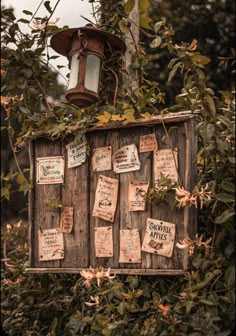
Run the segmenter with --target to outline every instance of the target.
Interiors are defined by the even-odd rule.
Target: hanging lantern
[[[103,63],[105,59],[104,52],[105,47],[108,46],[111,51],[116,50],[125,51],[125,44],[121,39],[114,35],[103,31],[89,24],[83,27],[77,28],[73,28],[61,31],[52,36],[51,41],[51,46],[55,51],[69,59],[69,69],[70,67],[69,84],[65,96],[69,102],[79,107],[85,107],[95,103],[99,100],[99,92],[102,69]]]

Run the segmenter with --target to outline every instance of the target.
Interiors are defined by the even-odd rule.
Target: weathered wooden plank
[[[35,224],[33,241],[35,242],[35,254],[34,258],[35,260],[34,264],[36,268],[39,267],[59,267],[61,262],[57,260],[53,261],[39,261],[38,250],[38,230],[43,229],[59,228],[59,209],[50,208],[47,203],[51,200],[61,200],[61,184],[55,184],[52,185],[48,184],[36,184],[36,181],[34,181],[35,185]],[[35,147],[34,169],[36,172],[36,159],[40,157],[59,156],[62,152],[62,146],[60,142],[54,143],[49,140],[41,139],[43,140],[38,141]]]
[[[118,251],[119,247],[118,243],[119,223],[119,201],[117,204],[114,222],[109,222],[99,218],[92,216],[95,198],[95,194],[99,175],[103,175],[119,180],[119,176],[115,175],[113,171],[106,171],[94,172],[92,166],[91,157],[90,160],[90,222],[90,264],[93,266],[100,266],[107,267],[109,266],[114,267],[118,266]],[[94,239],[95,241],[94,232],[94,227],[102,227],[105,226],[112,226],[113,232],[113,239],[114,243],[113,248],[113,258],[107,258],[95,257],[95,252]],[[89,140],[90,148],[93,149],[106,146],[112,146],[112,155],[119,147],[119,133],[115,131],[111,132],[101,132],[101,131],[91,136]],[[118,196],[119,194],[119,188],[118,190]]]
[[[120,274],[145,275],[172,276],[179,276],[183,275],[187,272],[181,269],[147,269],[141,268],[141,269],[111,268],[110,270],[111,274]],[[77,274],[81,272],[81,271],[86,268],[45,268],[41,267],[43,268],[27,268],[25,273],[72,273]]]
[[[151,176],[151,153],[139,153],[139,158],[141,165],[140,170],[120,174],[120,229],[138,229],[140,233],[141,243],[144,235],[146,219],[150,216],[150,205],[147,205],[146,211],[140,211],[130,212],[128,208],[128,194],[129,182],[133,180],[150,180]],[[131,131],[133,132],[127,132],[124,130],[120,130],[120,147],[131,144],[135,144],[139,152],[139,143],[140,135],[148,134],[151,133],[151,129],[147,128],[139,128]],[[139,268],[142,266],[150,267],[150,257],[146,252],[142,252],[143,259],[141,264],[131,263],[120,264],[120,268]]]
[[[89,267],[89,231],[88,214],[89,210],[88,203],[88,192],[89,194],[88,185],[88,160],[81,165],[73,168],[67,168],[67,156],[66,145],[72,140],[70,139],[63,144],[63,154],[65,158],[65,175],[64,184],[62,190],[62,198],[63,206],[69,207],[73,207],[73,215],[74,225],[71,233],[64,233],[65,255],[64,260],[61,261],[61,267]]]
[[[184,172],[185,162],[185,146],[184,129],[181,123],[176,130],[172,132],[171,137],[166,137],[166,144],[161,142],[164,135],[166,136],[166,133],[164,127],[159,127],[155,128],[156,135],[158,140],[159,149],[172,148],[178,148],[178,170],[180,181],[182,181]],[[161,220],[169,222],[176,224],[176,236],[175,243],[183,233],[183,210],[177,209],[174,205],[174,199],[173,195],[169,195],[166,200],[165,205],[164,203],[157,205],[152,205],[152,218]],[[173,254],[171,258],[161,256],[153,255],[152,258],[152,268],[163,269],[170,269],[181,268],[183,267],[182,260],[182,251],[174,247]],[[170,127],[175,126],[170,124],[166,127],[167,133]]]
[[[125,129],[130,128],[142,126],[149,126],[151,127],[155,125],[161,124],[164,122],[165,124],[170,123],[179,123],[189,120],[193,119],[198,113],[199,112],[184,111],[180,111],[182,112],[173,113],[169,113],[165,115],[159,115],[153,116],[149,119],[148,120],[144,120],[140,119],[133,122],[129,122],[124,124],[120,123],[116,124],[104,124],[104,126],[94,126],[87,129],[87,133],[91,132],[103,130],[120,129],[125,128]],[[36,131],[38,132],[33,132],[30,138],[28,137],[24,137],[24,140],[27,144],[27,142],[32,140],[32,135],[34,139],[50,136],[44,131]],[[70,126],[70,133],[73,133],[79,131],[77,130],[81,130],[81,126],[76,125],[74,126]],[[55,139],[50,139],[53,141],[58,141],[58,139],[53,138]]]
[[[34,237],[35,223],[35,194],[34,196],[35,190],[35,180],[34,159],[35,155],[34,150],[34,142],[30,142],[28,146],[29,163],[30,167],[30,171],[29,178],[32,183],[28,193],[28,214],[29,230],[28,234],[29,238],[29,263],[30,267],[34,267],[34,252],[33,248],[35,245]]]

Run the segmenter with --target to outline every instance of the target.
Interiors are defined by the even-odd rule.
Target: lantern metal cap
[[[90,24],[87,25],[82,27],[76,28],[72,28],[60,31],[54,34],[51,39],[51,47],[58,53],[62,55],[67,57],[71,49],[72,43],[72,39],[73,33],[79,30],[82,32],[93,33],[99,34],[101,37],[102,35],[105,41],[106,39],[113,49],[116,49],[122,51],[123,53],[126,49],[125,43],[118,37],[110,33],[103,31],[100,29]]]

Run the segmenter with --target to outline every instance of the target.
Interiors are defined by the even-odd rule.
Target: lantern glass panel
[[[99,84],[100,70],[101,64],[101,60],[98,56],[94,55],[88,55],[86,61],[85,81],[84,84],[85,88],[86,88],[97,93],[98,93]]]
[[[79,65],[79,55],[77,54],[73,54],[71,58],[70,71],[69,83],[67,91],[68,90],[74,88],[77,86],[78,79]]]

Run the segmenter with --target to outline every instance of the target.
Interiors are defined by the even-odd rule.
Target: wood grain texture
[[[51,208],[46,204],[51,200],[61,200],[61,184],[37,184],[34,180],[35,186],[35,202],[34,200],[35,206],[34,239],[35,246],[34,247],[34,263],[35,267],[60,267],[60,260],[50,261],[39,261],[38,254],[38,230],[45,229],[58,228],[59,226],[60,215],[58,209]],[[61,149],[62,147],[61,142],[54,143],[48,140],[42,139],[35,146],[34,171],[36,171],[36,158],[44,157],[57,156],[61,155]]]
[[[130,180],[149,180],[150,188],[154,186],[153,165],[153,152],[138,153],[141,166],[140,170],[126,173],[116,174],[112,170],[108,171],[94,172],[92,168],[92,149],[100,147],[111,146],[113,155],[120,147],[134,143],[139,151],[139,141],[140,135],[155,133],[159,149],[172,148],[178,148],[178,169],[180,185],[190,191],[196,182],[197,170],[196,158],[197,150],[197,144],[194,132],[194,121],[192,115],[185,113],[181,116],[172,116],[165,120],[165,127],[168,132],[173,126],[174,128],[165,144],[162,141],[165,131],[163,127],[163,119],[159,119],[154,122],[140,123],[126,129],[121,125],[115,125],[107,129],[92,129],[86,135],[91,152],[85,163],[80,166],[67,169],[66,144],[73,140],[72,135],[63,142],[40,138],[30,145],[31,176],[33,184],[29,197],[30,230],[29,234],[30,244],[30,266],[27,272],[77,273],[81,270],[91,266],[95,267],[102,266],[106,268],[110,267],[118,274],[140,274],[181,275],[188,267],[188,257],[186,252],[175,247],[171,258],[164,257],[142,251],[142,258],[141,263],[119,263],[119,253],[120,246],[119,237],[121,229],[138,229],[140,233],[141,245],[143,240],[146,226],[147,218],[158,219],[176,224],[176,234],[175,243],[180,239],[196,233],[196,208],[177,209],[175,205],[174,194],[168,196],[166,202],[158,205],[147,202],[145,211],[128,211],[128,189]],[[38,262],[38,229],[42,229],[59,227],[60,215],[60,209],[48,208],[47,203],[51,199],[61,200],[64,206],[74,206],[74,224],[72,232],[64,234],[65,254],[64,260]],[[119,180],[118,197],[114,223],[92,216],[96,188],[99,175],[104,175]],[[36,158],[63,155],[65,159],[65,175],[64,184],[44,185],[36,184],[35,176]],[[113,257],[107,258],[95,257],[94,234],[94,227],[112,226],[113,232]]]

